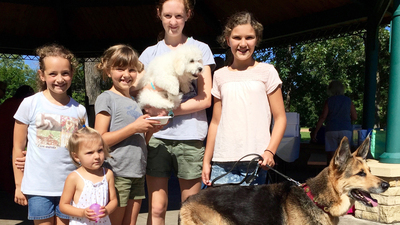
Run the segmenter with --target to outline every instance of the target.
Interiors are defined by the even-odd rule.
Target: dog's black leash
[[[254,171],[249,176],[249,171],[251,163],[257,160],[262,160],[262,157],[260,155],[256,154],[249,154],[244,156],[237,161],[235,163],[230,170],[226,173],[219,176],[214,179],[213,180],[211,184],[212,187],[215,187],[227,185],[239,185],[246,181],[246,183],[251,183],[256,177],[259,171],[260,166],[257,161],[257,163],[257,165]],[[236,183],[229,183],[219,184],[215,184],[215,180],[216,181],[225,176],[229,174],[242,159],[247,157],[253,155],[257,156],[250,161],[247,167],[246,174],[244,178],[240,182]]]
[[[269,168],[267,169],[269,169],[280,175],[289,181],[294,183],[298,186],[302,186],[303,185],[299,182],[281,173],[270,166],[268,165],[265,166]]]
[[[237,161],[235,163],[232,167],[228,172],[217,177],[212,181],[211,186],[214,187],[222,186],[227,185],[239,185],[246,181],[246,183],[250,183],[255,179],[258,174],[260,168],[260,164],[257,163],[256,169],[249,176],[249,170],[251,163],[257,160],[262,160],[263,162],[263,159],[261,155],[252,153],[253,154],[248,154],[244,156]],[[241,182],[237,183],[216,184],[215,185],[215,181],[216,181],[230,173],[235,167],[243,158],[247,157],[249,156],[256,156],[249,163],[247,168],[245,177],[243,178]],[[294,183],[298,186],[299,186],[303,185],[299,182],[279,172],[270,166],[266,165],[267,168],[271,170],[280,175],[289,181]]]

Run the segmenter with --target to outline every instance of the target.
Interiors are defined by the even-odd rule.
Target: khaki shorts
[[[131,178],[119,177],[115,177],[115,184],[116,192],[118,200],[118,206],[121,207],[126,207],[128,202],[128,200],[132,199],[136,200],[145,199],[145,187],[144,189],[145,180],[144,176],[141,178]]]
[[[173,171],[178,178],[189,180],[200,178],[202,171],[202,166],[204,154],[204,150],[203,141],[195,140],[171,140],[152,138],[151,139],[148,146],[147,175],[157,177],[170,177]]]

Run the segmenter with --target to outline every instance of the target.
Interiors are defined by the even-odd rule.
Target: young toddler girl
[[[111,224],[108,215],[112,213],[117,206],[117,202],[116,193],[114,185],[114,176],[111,170],[102,167],[105,157],[109,157],[108,148],[101,136],[97,131],[87,126],[85,126],[72,134],[67,146],[70,156],[74,162],[78,169],[69,174],[65,182],[64,189],[60,201],[60,211],[70,216],[70,225]],[[100,207],[98,214],[90,207],[94,204],[98,204]]]

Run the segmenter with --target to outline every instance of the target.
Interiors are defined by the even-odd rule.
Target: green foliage
[[[0,58],[0,81],[7,83],[6,95],[0,99],[0,103],[3,103],[7,99],[13,96],[18,88],[23,85],[28,85],[36,90],[36,79],[37,75],[36,71],[32,69],[24,63],[22,56],[15,56],[16,59]]]
[[[70,92],[73,94],[70,94],[72,98],[76,100],[79,103],[83,105],[85,105],[85,99],[86,93],[85,84],[85,80],[84,67],[82,63],[79,63],[72,80],[72,85],[71,83]]]
[[[273,48],[262,54],[256,54],[258,60],[263,61],[267,61],[274,65],[278,71],[283,83],[282,88],[286,111],[295,111],[300,113],[301,117],[301,126],[314,127],[322,110],[324,103],[328,96],[326,92],[327,87],[330,81],[335,79],[342,81],[346,88],[345,95],[351,98],[357,111],[358,117],[357,124],[362,124],[363,95],[364,91],[365,52],[364,38],[356,35],[324,40],[307,44],[297,44],[289,46],[279,47]],[[389,37],[389,32],[385,29],[381,27],[379,36],[380,46],[381,44],[379,59],[377,93],[377,117],[376,126],[380,127],[384,127],[386,123],[388,81],[390,56],[388,47]]]
[[[85,80],[84,63],[80,62],[73,78],[71,88],[70,86],[71,97],[75,99],[78,102],[83,105],[85,105],[86,92],[85,85]],[[111,89],[112,83],[111,79],[106,80],[108,81],[103,81],[101,78],[100,88],[102,91]]]
[[[301,116],[301,127],[311,127],[315,126],[325,101],[328,96],[326,92],[327,86],[331,80],[337,79],[343,82],[346,87],[345,95],[351,98],[358,114],[357,124],[362,124],[365,60],[364,37],[354,35],[340,38],[324,40],[307,44],[296,44],[288,46],[260,50],[255,54],[258,61],[264,61],[273,64],[278,71],[283,82],[282,88],[286,111],[299,112]],[[387,115],[390,62],[389,43],[389,31],[381,27],[379,34],[380,47],[377,80],[376,105],[376,118],[375,127],[386,127]],[[0,58],[0,81],[5,81],[8,85],[5,98],[0,99],[0,103],[13,95],[18,87],[24,84],[31,85],[37,92],[36,83],[37,73],[25,64],[22,57],[15,57],[18,59],[10,59]],[[85,82],[84,67],[82,62],[75,73],[69,93],[75,100],[84,105],[85,101]],[[101,82],[101,90],[108,90],[112,85],[111,80]]]

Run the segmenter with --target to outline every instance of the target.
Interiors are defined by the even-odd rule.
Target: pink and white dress
[[[102,181],[94,184],[92,181],[83,178],[83,177],[78,171],[74,171],[83,179],[84,183],[84,187],[79,199],[78,203],[72,202],[72,206],[79,208],[89,208],[92,204],[96,203],[102,206],[106,206],[109,201],[108,194],[108,183],[106,178],[105,169],[103,168],[104,175]],[[92,221],[85,217],[75,217],[71,216],[69,224],[72,225],[112,225],[108,216],[101,218],[97,221]]]

